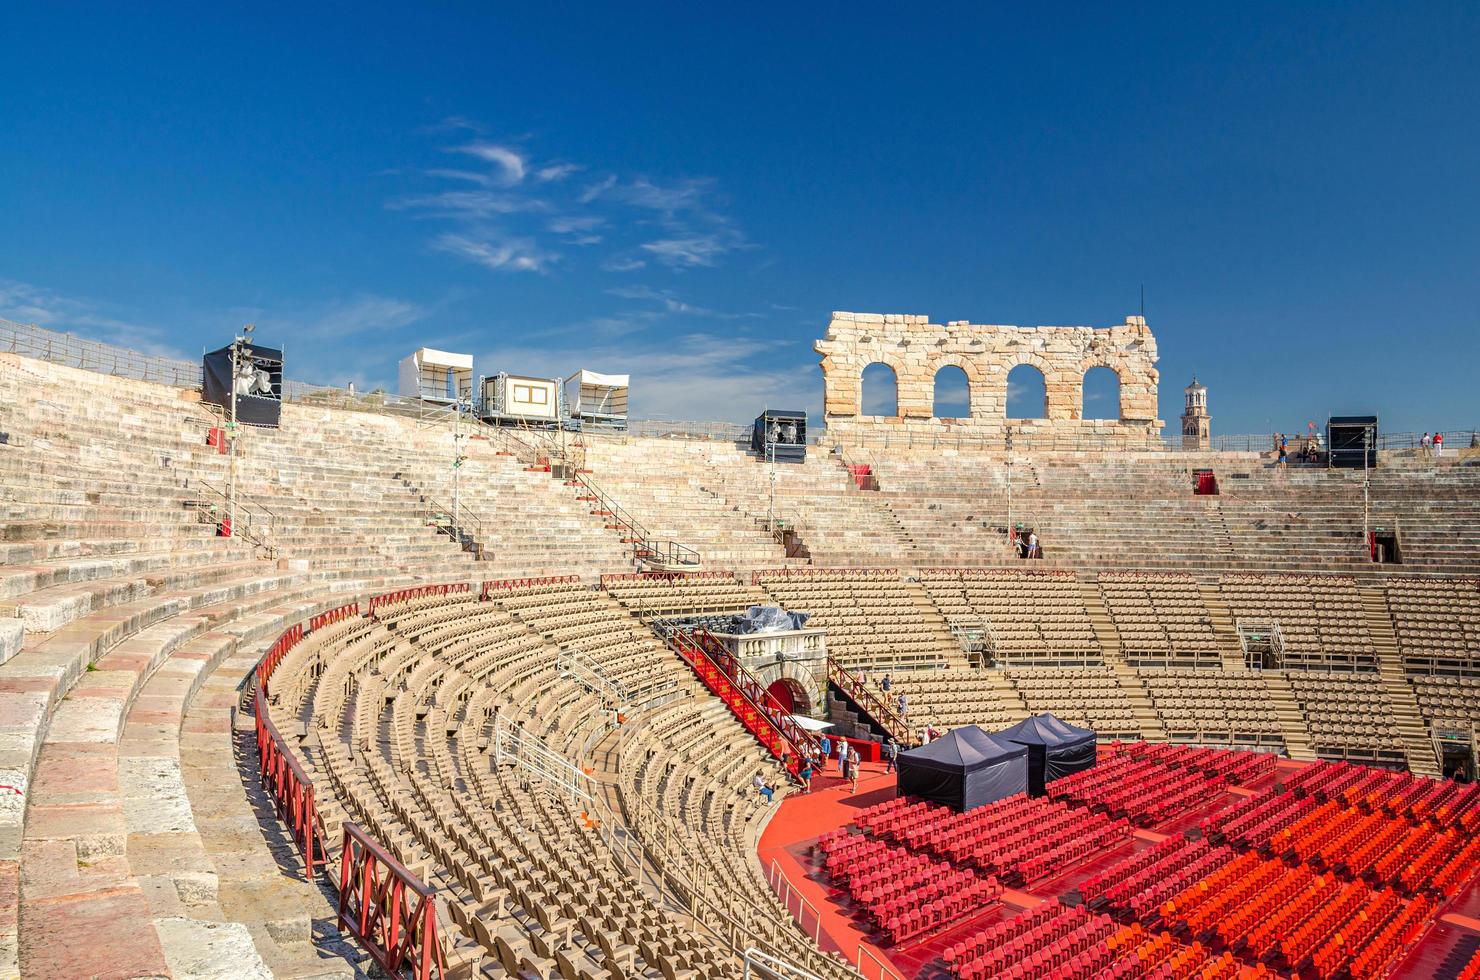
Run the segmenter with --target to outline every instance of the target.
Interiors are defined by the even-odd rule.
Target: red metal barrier
[[[370,838],[356,823],[345,823],[339,889],[338,928],[356,938],[386,974],[399,977],[405,969],[414,980],[429,980],[446,976],[446,965],[437,932],[434,892]]]
[[[482,583],[481,598],[486,600],[494,591],[505,591],[538,586],[576,583],[580,582],[580,576],[576,575],[534,577],[487,581]]]
[[[283,633],[268,650],[256,668],[257,685],[265,692],[271,675],[285,654],[302,639],[304,632],[302,624],[297,624]]]
[[[318,868],[323,866],[327,860],[322,828],[314,802],[314,787],[268,716],[265,689],[260,681],[255,685],[254,700],[260,783],[272,798],[279,818],[286,822],[303,858],[306,879],[312,881]]]
[[[443,595],[469,591],[470,587],[467,583],[420,586],[399,590],[370,598],[369,604],[369,615],[374,619],[378,609],[386,605],[431,595]]]
[[[326,625],[337,623],[349,618],[359,615],[359,602],[353,602],[314,616],[310,620],[310,631],[317,630]]]
[[[689,664],[711,692],[722,699],[745,728],[753,735],[778,759],[784,758],[787,771],[799,779],[802,757],[818,745],[818,739],[795,722],[790,713],[740,662],[724,645],[707,630],[700,628],[691,631],[676,630],[670,640],[671,645]]]

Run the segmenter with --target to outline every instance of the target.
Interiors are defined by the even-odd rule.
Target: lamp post
[[[1012,494],[1013,490],[1012,479],[1012,433],[1010,429],[1006,432],[1006,464],[1007,486],[1007,526],[1009,535],[1011,535],[1013,526],[1012,515]]]
[[[236,513],[237,495],[237,443],[238,439],[237,404],[240,366],[251,334],[255,331],[255,325],[250,323],[243,326],[242,335],[235,336],[231,348],[231,389],[229,429],[228,514],[227,518],[230,535],[234,537],[237,533]]]
[[[1369,459],[1372,430],[1370,425],[1363,428],[1363,468],[1364,472],[1363,487],[1364,504],[1363,509],[1364,522],[1362,544],[1369,554],[1369,561],[1374,557],[1370,533],[1370,480]]]

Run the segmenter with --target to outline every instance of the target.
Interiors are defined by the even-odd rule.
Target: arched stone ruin
[[[847,441],[868,442],[893,435],[913,437],[958,436],[1004,445],[1009,431],[1025,445],[1059,445],[1065,448],[1103,446],[1109,448],[1160,447],[1163,422],[1157,418],[1157,344],[1143,317],[1130,316],[1120,325],[1107,328],[982,325],[959,320],[935,325],[922,315],[834,312],[825,338],[816,342],[824,377],[824,413],[828,434]],[[1044,376],[1047,392],[1046,419],[1007,419],[1007,374],[1020,363],[1034,365]],[[1084,374],[1096,366],[1112,369],[1120,379],[1119,419],[1082,419]],[[948,364],[959,367],[967,376],[970,394],[970,417],[958,419],[933,418],[934,383],[937,372]],[[896,377],[898,413],[893,416],[865,416],[861,403],[862,372],[874,362],[890,366]]]

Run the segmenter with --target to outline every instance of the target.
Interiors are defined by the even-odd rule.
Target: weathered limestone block
[[[0,664],[7,662],[20,651],[24,638],[24,623],[20,618],[7,617],[0,619]]]

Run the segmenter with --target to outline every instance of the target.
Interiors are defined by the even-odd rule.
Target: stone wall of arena
[[[981,325],[962,321],[934,324],[926,316],[834,312],[825,338],[816,342],[824,377],[824,414],[829,437],[865,443],[895,435],[902,437],[966,436],[1004,445],[1009,432],[1026,443],[1099,444],[1106,448],[1161,447],[1162,421],[1157,418],[1157,344],[1143,317],[1129,316],[1123,324],[1107,328]],[[1046,418],[1007,419],[1007,379],[1014,366],[1030,364],[1043,374],[1046,391]],[[1120,379],[1119,419],[1082,419],[1083,378],[1094,367],[1110,368]],[[897,380],[897,416],[862,415],[862,375],[875,362],[890,366]],[[933,418],[936,373],[948,366],[959,367],[967,377],[970,395],[970,418]]]

